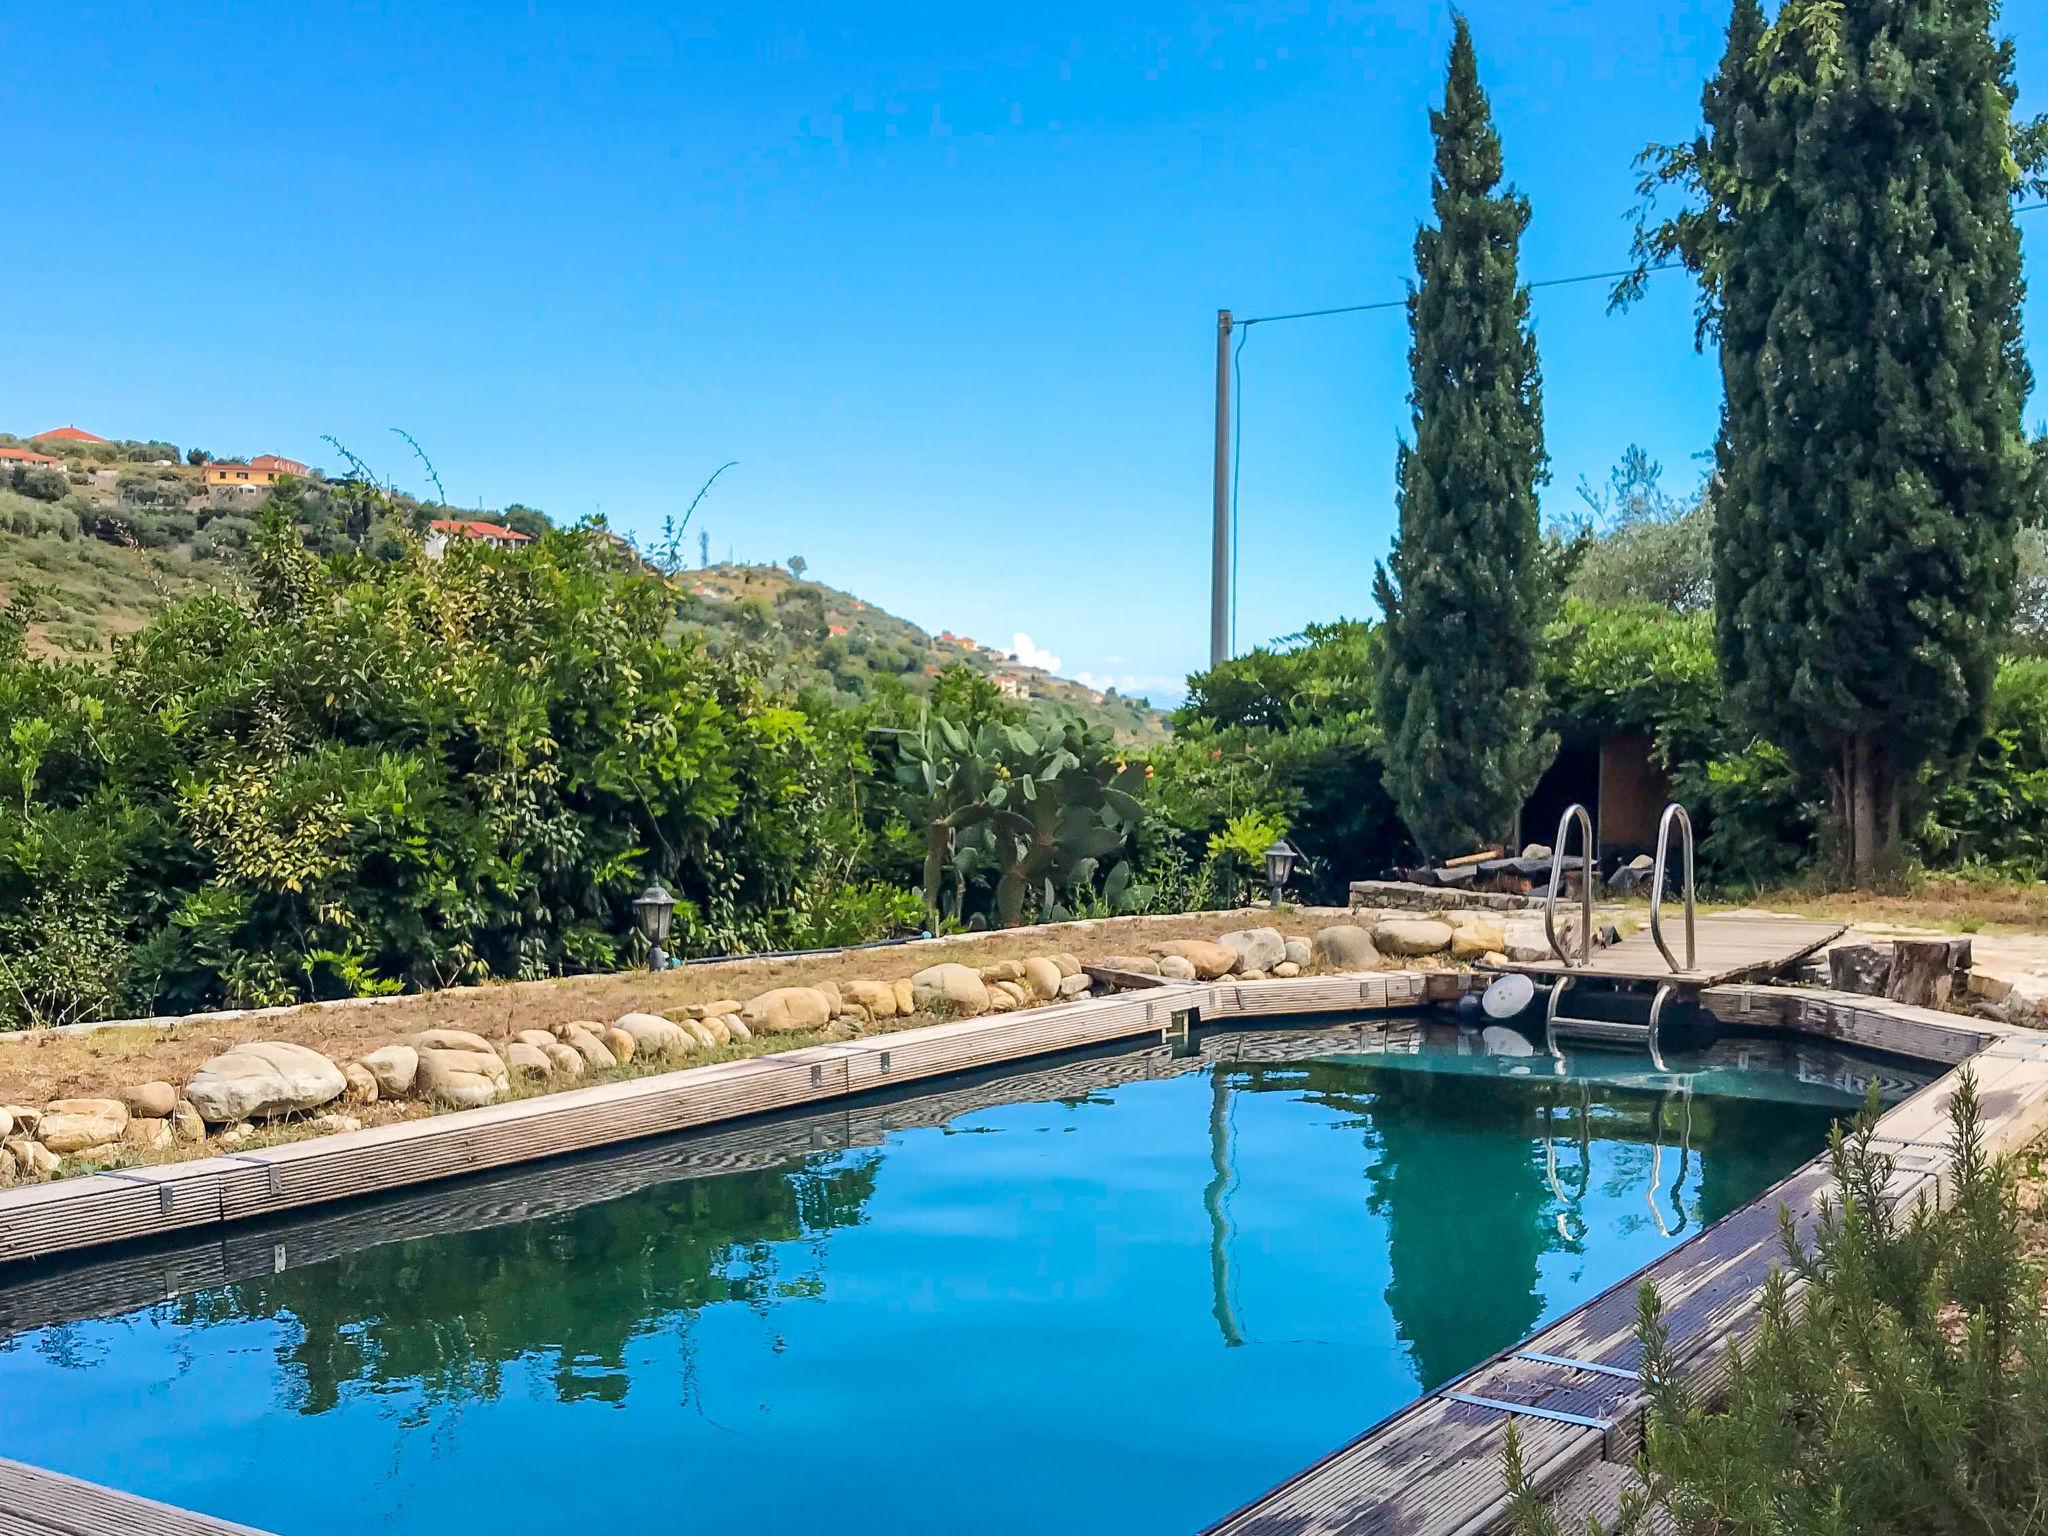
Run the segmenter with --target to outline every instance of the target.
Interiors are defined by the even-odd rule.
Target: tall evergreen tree
[[[1377,569],[1375,587],[1387,628],[1378,703],[1386,742],[1386,783],[1412,836],[1432,856],[1453,855],[1510,833],[1519,808],[1556,749],[1555,739],[1541,734],[1537,652],[1546,597],[1536,488],[1546,476],[1537,349],[1528,321],[1529,297],[1518,276],[1518,245],[1530,215],[1528,201],[1502,183],[1502,154],[1465,19],[1457,17],[1443,108],[1430,114],[1436,143],[1433,199],[1436,223],[1416,235],[1417,282],[1410,291],[1413,445],[1402,444],[1398,465],[1399,529],[1388,565]]]
[[[1768,26],[1756,0],[1736,0],[1724,62],[1705,96],[1706,131],[1691,145],[1649,151],[1645,192],[1672,183],[1695,195],[1685,213],[1638,233],[1644,259],[1681,258],[1702,281],[1702,328],[1718,334],[1725,392],[1713,503],[1717,644],[1724,681],[1752,724],[1833,789],[1843,851],[1860,877],[1895,858],[1903,805],[1924,769],[1957,761],[1978,734],[2013,589],[2015,532],[2034,489],[2034,464],[2020,416],[2031,378],[2020,346],[2021,256],[2012,210],[2042,130],[2013,122],[2012,48],[1991,38],[1996,0],[1790,0]]]

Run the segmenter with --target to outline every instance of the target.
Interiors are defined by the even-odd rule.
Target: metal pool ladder
[[[1552,851],[1551,878],[1544,909],[1545,935],[1563,971],[1552,985],[1546,1007],[1546,1042],[1553,1057],[1563,1059],[1556,1043],[1560,1030],[1582,1037],[1645,1045],[1657,1070],[1666,1070],[1658,1044],[1662,1014],[1678,989],[1669,981],[1657,985],[1646,1025],[1565,1015],[1560,1006],[1576,979],[1573,970],[1592,970],[1592,881],[1594,857],[1592,822],[1584,805],[1574,803],[1562,813]],[[1688,813],[1675,801],[1665,807],[1659,823],[1650,906],[1650,932],[1654,945],[1674,975],[1690,971],[1696,960],[1696,891],[1693,830]],[[1682,832],[1684,892],[1684,959],[1682,964],[1664,938],[1662,914],[1671,830],[1675,822]],[[1556,911],[1563,880],[1568,837],[1576,825],[1581,840],[1580,923],[1576,945],[1566,946],[1557,935]]]

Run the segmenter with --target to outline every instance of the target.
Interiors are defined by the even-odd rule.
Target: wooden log
[[[1502,857],[1504,850],[1503,846],[1496,844],[1469,854],[1446,860],[1441,867],[1446,868],[1459,868]]]
[[[1948,940],[1899,938],[1894,944],[1890,977],[1884,994],[1890,999],[1915,1006],[1938,1009],[1946,1005],[1952,996],[1955,976],[1954,950]]]
[[[1872,996],[1885,996],[1892,976],[1893,963],[1891,952],[1874,944],[1837,944],[1827,955],[1832,990]]]

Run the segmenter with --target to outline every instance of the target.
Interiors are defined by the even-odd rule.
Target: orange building
[[[204,483],[209,486],[252,487],[272,486],[281,476],[306,477],[309,472],[305,464],[276,455],[267,454],[256,456],[246,463],[234,461],[209,462],[204,468]]]
[[[8,446],[0,448],[0,465],[21,465],[27,467],[60,467],[63,462],[60,458],[26,449]]]

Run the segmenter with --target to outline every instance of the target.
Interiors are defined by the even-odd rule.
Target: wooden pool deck
[[[1585,964],[1568,964],[1555,958],[1530,962],[1512,961],[1494,968],[1551,980],[1568,975],[1575,980],[1671,984],[1686,992],[1779,974],[1811,956],[1847,930],[1842,923],[1775,917],[1702,916],[1695,921],[1695,945],[1690,964],[1677,969],[1667,962],[1647,930],[1624,937],[1618,944],[1594,948]],[[1685,954],[1682,915],[1665,926],[1665,938],[1675,954]]]
[[[254,1528],[221,1520],[119,1492],[84,1481],[0,1458],[0,1536],[269,1536]]]

